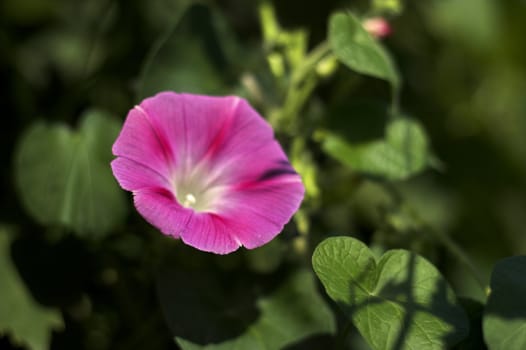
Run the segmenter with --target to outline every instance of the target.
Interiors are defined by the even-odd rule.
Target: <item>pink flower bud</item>
[[[383,38],[389,35],[392,31],[390,26],[388,22],[384,18],[380,17],[373,17],[363,21],[363,25],[366,30],[372,35],[378,38]]]

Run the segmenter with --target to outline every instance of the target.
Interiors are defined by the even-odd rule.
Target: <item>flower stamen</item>
[[[192,193],[189,193],[184,197],[185,199],[183,203],[183,206],[188,208],[189,207],[193,207],[196,203],[197,201],[195,197]]]

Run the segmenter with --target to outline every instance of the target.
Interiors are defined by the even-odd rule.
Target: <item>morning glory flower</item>
[[[185,243],[198,249],[219,254],[229,253],[243,246],[250,249],[266,244],[282,231],[283,227],[298,209],[304,195],[304,187],[300,177],[292,167],[280,145],[276,141],[271,127],[244,99],[232,96],[220,97],[163,92],[144,100],[130,111],[120,133],[113,146],[113,154],[117,157],[111,164],[114,175],[122,188],[133,193],[135,207],[146,220],[165,234],[180,239]]]

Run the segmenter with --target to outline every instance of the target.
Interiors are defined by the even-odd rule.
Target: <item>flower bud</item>
[[[383,38],[389,35],[392,31],[388,21],[381,17],[373,17],[367,19],[363,21],[363,25],[366,30],[372,35],[377,38]]]

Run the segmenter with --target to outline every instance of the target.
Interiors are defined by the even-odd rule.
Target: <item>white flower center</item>
[[[193,207],[193,205],[195,205],[197,201],[195,197],[192,193],[189,193],[184,196],[185,199],[183,203],[183,206],[188,207]]]
[[[210,173],[197,168],[190,175],[182,174],[178,174],[174,177],[172,190],[179,204],[186,208],[190,208],[198,212],[215,212],[219,207],[221,200],[224,196],[225,187],[218,184],[209,182]]]

